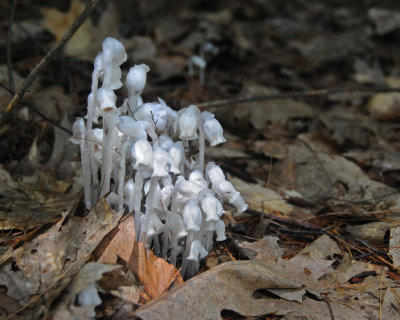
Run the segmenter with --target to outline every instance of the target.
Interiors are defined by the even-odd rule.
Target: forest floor
[[[12,0],[0,2],[0,254],[0,319],[91,319],[161,319],[400,319],[400,26],[400,12],[396,1],[233,1],[190,1],[171,3],[167,1],[101,1],[92,15],[58,55],[43,68],[22,101],[9,112],[4,112],[13,95],[30,72],[86,7],[78,0],[66,1],[40,1],[40,6],[17,0],[10,42],[7,38]],[[102,199],[86,216],[82,214],[82,174],[79,149],[68,140],[74,118],[85,115],[94,58],[108,35],[119,39],[126,47],[128,60],[122,67],[124,77],[131,64],[147,63],[151,69],[143,96],[145,101],[156,101],[159,96],[176,111],[191,104],[214,113],[223,126],[226,143],[206,150],[206,158],[219,164],[250,207],[239,215],[227,203],[224,218],[228,240],[216,243],[201,265],[200,274],[184,282],[175,267],[134,241],[132,216],[114,213]],[[219,49],[204,56],[207,62],[203,85],[197,74],[188,75],[188,63],[207,42]],[[102,302],[99,306],[81,307],[75,302],[77,293],[96,282]],[[7,45],[11,48],[12,63],[7,63]]]

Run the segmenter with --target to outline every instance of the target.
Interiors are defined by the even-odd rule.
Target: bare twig
[[[31,102],[26,101],[22,99],[20,99],[20,103],[21,103],[27,107],[33,112],[35,113],[54,126],[67,133],[70,135],[72,135],[72,131],[62,126],[49,118],[36,108],[36,106]],[[14,95],[14,92],[10,89],[8,88],[4,85],[0,83],[0,87],[1,87],[10,93]]]
[[[12,35],[12,28],[14,17],[15,10],[17,2],[17,0],[13,0],[11,4],[11,6],[8,24],[8,29],[6,43],[7,66],[9,81],[9,85],[12,90],[15,91],[15,85],[12,66],[12,53],[11,49]]]
[[[87,18],[91,14],[93,10],[100,1],[101,0],[89,0],[89,1],[85,9],[73,23],[70,27],[62,37],[55,45],[41,60],[30,73],[24,81],[12,99],[7,108],[5,112],[9,112],[15,105],[19,103],[39,73],[46,63],[54,57],[63,47],[79,28]]]
[[[400,92],[400,89],[386,86],[381,87],[341,87],[325,89],[303,91],[299,91],[286,93],[278,93],[240,98],[224,99],[200,103],[195,104],[200,108],[218,107],[226,105],[233,104],[253,102],[265,100],[281,99],[298,98],[304,98],[308,97],[321,96],[330,94],[341,93],[352,93],[363,92],[372,94],[376,93],[391,92]]]

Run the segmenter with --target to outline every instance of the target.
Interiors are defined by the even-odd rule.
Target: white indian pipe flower
[[[119,88],[122,86],[121,77],[121,70],[119,66],[126,61],[127,57],[123,44],[117,40],[113,38],[108,37],[103,41],[102,48],[103,50],[101,58],[102,58],[103,80],[103,87],[112,89],[114,90]]]
[[[155,147],[153,151],[153,172],[152,177],[162,178],[168,176],[169,174],[168,169],[169,164],[170,166],[170,158],[169,154],[165,150],[160,147]]]
[[[144,139],[142,140],[147,140],[147,133],[144,127],[142,122],[136,121],[132,118],[129,116],[121,116],[123,117],[119,117],[117,125],[118,129],[123,133],[132,138],[139,140]]]
[[[225,180],[225,176],[221,168],[218,166],[213,162],[209,162],[206,167],[206,171],[207,175],[212,183],[214,183],[221,180]]]
[[[135,163],[134,168],[137,169],[143,168],[146,169],[152,168],[153,160],[153,150],[151,145],[147,140],[143,139],[137,141],[136,142],[133,146],[132,151],[132,157],[136,160]]]
[[[247,210],[248,206],[244,201],[242,197],[239,192],[238,192],[234,194],[229,201],[236,208],[238,213],[241,213]]]
[[[198,138],[197,130],[200,119],[200,111],[196,106],[192,105],[186,108],[185,108],[180,111],[180,116],[178,121],[179,135],[179,139],[184,140],[194,140]]]
[[[217,236],[216,239],[218,241],[222,241],[226,240],[225,229],[225,225],[223,221],[221,220],[220,220],[215,223],[215,232]]]
[[[175,184],[175,187],[177,191],[185,197],[190,197],[195,196],[200,193],[203,189],[202,190],[202,186],[200,186],[196,183],[192,181],[185,180],[183,176],[179,176]]]
[[[199,259],[202,259],[208,255],[208,251],[206,250],[201,242],[201,241],[196,239],[196,240],[193,241],[190,248],[190,253],[188,257],[187,258],[188,260],[199,261]]]
[[[197,184],[203,190],[209,189],[208,188],[208,184],[204,178],[203,174],[198,170],[193,170],[189,175],[189,181],[191,181]]]
[[[216,221],[220,220],[220,216],[224,213],[224,211],[220,202],[211,194],[207,194],[201,201],[201,207],[202,211],[206,214],[206,219],[204,220],[208,222],[212,221]]]
[[[71,142],[75,144],[81,144],[84,142],[84,138],[86,135],[86,127],[83,118],[77,118],[74,122],[72,127],[72,131],[73,135],[72,136],[70,139]]]
[[[97,92],[97,98],[99,105],[100,110],[104,112],[112,110],[117,110],[116,107],[116,102],[117,98],[113,90],[106,88],[99,88]]]
[[[127,75],[126,79],[126,83],[127,89],[129,94],[137,96],[141,94],[145,86],[147,78],[147,74],[150,70],[150,68],[145,64],[141,64],[139,65],[135,65],[131,67]]]
[[[197,202],[196,198],[191,198],[186,204],[184,208],[183,207],[182,215],[184,223],[186,227],[186,231],[200,231],[200,229],[202,221],[202,214]]]
[[[170,157],[171,165],[170,171],[174,173],[175,174],[181,174],[181,172],[180,168],[182,163],[184,159],[184,149],[183,145],[181,141],[178,141],[170,147],[168,152],[169,152]]]
[[[168,151],[174,146],[174,142],[173,141],[169,136],[165,134],[161,134],[158,138],[158,140],[154,145],[154,146],[158,146],[162,148],[163,150]]]
[[[223,129],[221,125],[217,119],[215,119],[214,115],[209,112],[206,111],[202,112],[202,117],[204,121],[204,130],[207,141],[210,143],[210,146],[214,146],[227,141],[225,139],[223,136]]]

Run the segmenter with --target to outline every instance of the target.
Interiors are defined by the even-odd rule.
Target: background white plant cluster
[[[120,66],[127,58],[124,47],[117,39],[107,38],[103,41],[102,50],[95,59],[92,80],[91,92],[88,98],[88,109],[85,119],[79,118],[74,122],[72,143],[80,144],[83,170],[85,206],[88,210],[101,197],[106,196],[109,204],[117,210],[127,210],[134,213],[136,233],[137,239],[145,239],[147,243],[154,246],[155,253],[165,258],[176,265],[178,257],[182,256],[182,273],[191,274],[197,271],[199,260],[207,255],[212,245],[215,233],[217,241],[225,240],[225,225],[220,218],[224,211],[221,203],[224,199],[230,202],[240,212],[246,210],[247,206],[240,195],[226,178],[221,168],[212,162],[205,165],[204,154],[206,140],[212,146],[225,142],[222,127],[213,114],[206,111],[202,112],[194,105],[182,109],[178,112],[167,106],[163,100],[152,103],[143,103],[141,95],[146,83],[146,77],[149,67],[143,64],[132,67],[126,77],[125,86],[128,94],[121,106],[117,107],[117,97],[114,91],[122,87]]]

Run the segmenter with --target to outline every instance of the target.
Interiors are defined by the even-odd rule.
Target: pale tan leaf
[[[151,298],[155,298],[159,296],[170,287],[173,283],[178,284],[183,283],[183,280],[178,270],[172,265],[163,259],[155,256],[153,252],[145,248],[142,242],[136,242],[131,256],[128,265],[129,268],[137,277],[144,286],[146,292]]]
[[[99,244],[105,246],[105,249],[97,261],[104,263],[113,264],[117,262],[118,256],[127,262],[128,262],[133,249],[134,244],[135,240],[135,228],[133,216],[131,215],[124,220],[120,222],[116,228],[115,232],[111,232],[103,239],[104,244]]]

